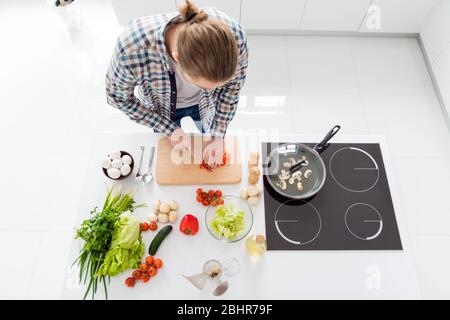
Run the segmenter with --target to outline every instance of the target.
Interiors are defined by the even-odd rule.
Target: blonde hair
[[[235,38],[229,27],[223,22],[217,19],[210,19],[205,11],[200,11],[190,0],[186,0],[184,4],[179,8],[180,18],[181,23],[178,29],[177,49],[178,53],[178,61],[182,69],[191,77],[200,77],[210,81],[220,82],[228,80],[234,75],[236,69],[238,57],[238,50]]]

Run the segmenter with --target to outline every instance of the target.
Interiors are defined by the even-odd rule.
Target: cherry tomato
[[[150,267],[148,271],[149,276],[152,277],[156,275],[157,271],[158,270],[154,267]]]
[[[196,198],[197,202],[202,202],[203,200],[204,199],[200,196],[197,196]]]
[[[215,194],[217,197],[221,197],[222,195],[222,191],[220,190],[216,190]]]
[[[208,193],[206,192],[202,192],[201,195],[201,196],[204,200],[208,195]]]
[[[208,196],[212,197],[213,195],[214,197],[214,192],[215,194],[214,190],[209,190],[208,192]]]
[[[202,188],[197,188],[196,193],[197,195],[201,195],[203,191]]]
[[[154,231],[157,229],[157,223],[155,222],[151,222],[149,225],[149,230]]]
[[[163,261],[160,259],[158,258],[154,260],[154,262],[156,269],[160,269],[163,265]]]
[[[147,231],[149,227],[149,224],[145,222],[144,223],[140,223],[140,229],[143,231]]]
[[[133,287],[135,284],[135,279],[132,277],[128,277],[125,281],[125,285],[128,287]]]
[[[137,280],[138,279],[139,279],[142,273],[140,270],[134,270],[132,273],[132,277]]]
[[[150,279],[150,277],[148,273],[146,272],[147,273],[143,273],[140,278],[141,281],[145,283],[149,281]]]
[[[222,197],[218,199],[218,201],[219,205],[223,205],[224,204],[224,200]]]
[[[147,263],[142,263],[141,265],[140,263],[139,270],[142,272],[144,272],[148,270],[149,266]]]
[[[154,263],[154,259],[153,256],[147,256],[145,259],[145,260],[148,265],[152,265]]]
[[[210,201],[205,199],[206,200],[202,200],[204,201],[202,202],[204,206],[208,206],[210,203]]]

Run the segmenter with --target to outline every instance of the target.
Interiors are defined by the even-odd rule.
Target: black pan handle
[[[335,125],[327,134],[323,139],[323,140],[314,146],[314,150],[315,150],[319,153],[324,150],[327,145],[327,142],[340,130],[341,126],[339,125]]]
[[[289,168],[289,173],[291,173],[301,168],[306,165],[307,165],[307,161],[306,160],[302,160],[298,162],[293,165]]]

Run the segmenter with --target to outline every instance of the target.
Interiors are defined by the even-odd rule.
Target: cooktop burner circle
[[[330,158],[329,167],[330,173],[333,179],[339,186],[348,191],[353,192],[366,192],[373,188],[377,183],[379,179],[379,168],[374,158],[367,152],[361,149],[353,147],[345,147],[336,151]]]
[[[370,205],[366,203],[355,203],[348,208],[345,214],[345,223],[348,230],[352,235],[361,240],[372,240],[378,237],[382,231],[383,227],[383,220],[380,214],[377,209]]]
[[[307,201],[299,200],[287,200],[278,207],[274,216],[276,229],[283,239],[290,243],[298,245],[305,245],[314,241],[320,233],[322,224],[320,215],[316,207]]]

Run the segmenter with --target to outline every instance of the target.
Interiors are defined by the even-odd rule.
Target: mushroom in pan
[[[305,179],[309,179],[312,174],[312,170],[310,169],[309,169],[305,171],[304,175]]]
[[[286,181],[284,180],[280,180],[278,184],[277,185],[283,190],[285,190],[287,187]]]
[[[294,172],[291,177],[300,181],[301,179],[302,173],[299,169],[299,171]]]

